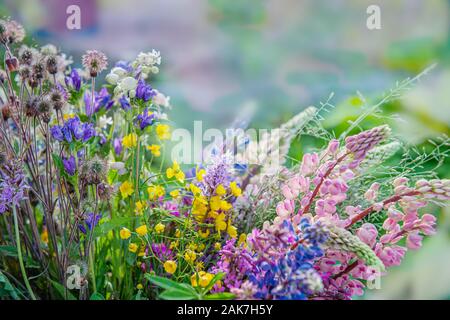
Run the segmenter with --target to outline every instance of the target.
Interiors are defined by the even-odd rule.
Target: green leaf
[[[13,246],[9,246],[4,245],[0,246],[0,255],[5,256],[17,257],[17,248]]]
[[[50,279],[50,281],[55,289],[57,291],[61,298],[65,299],[65,290],[64,286],[59,283],[55,281]],[[77,299],[68,289],[67,292],[67,300],[77,300]]]
[[[213,287],[216,282],[222,279],[225,275],[225,273],[219,272],[212,278],[212,279],[209,284],[205,287],[206,292],[208,292]]]
[[[221,292],[223,293],[218,293],[206,295],[204,298],[207,300],[229,300],[234,298],[235,296],[234,294],[226,292]]]
[[[183,290],[171,289],[170,290],[166,290],[158,296],[162,299],[169,300],[190,300],[197,299],[197,295],[195,295],[191,292]]]
[[[197,296],[197,292],[191,285],[183,283],[179,283],[175,281],[166,278],[153,275],[151,275],[147,273],[144,277],[152,283],[162,288],[171,291],[169,290],[183,291],[189,293],[194,296]]]
[[[101,294],[97,292],[96,292],[92,294],[90,298],[90,300],[105,300],[104,296]]]
[[[63,162],[61,157],[58,155],[54,153],[52,153],[52,155],[53,161],[55,165],[58,169],[61,175],[65,177],[67,176],[65,171],[64,168]]]
[[[7,277],[0,271],[0,298],[6,297],[7,296],[12,298],[13,299],[18,300],[19,298],[18,292],[16,288],[12,285]]]

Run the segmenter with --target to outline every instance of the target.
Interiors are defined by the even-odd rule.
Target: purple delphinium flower
[[[81,87],[81,78],[79,74],[76,69],[72,69],[70,75],[65,77],[65,83],[67,87],[76,91],[79,91]]]
[[[144,80],[139,80],[136,90],[136,98],[141,99],[145,102],[149,101],[150,99],[156,95],[156,93],[149,84],[146,84]]]
[[[67,122],[62,128],[61,130],[64,136],[64,138],[68,143],[72,142],[73,138],[72,139],[72,134],[71,129],[67,126]]]
[[[50,131],[53,138],[56,140],[61,142],[64,141],[64,135],[62,129],[62,127],[58,125],[54,125],[56,126],[51,127]]]
[[[85,234],[87,233],[87,230],[85,226],[86,225],[89,230],[93,230],[98,223],[101,217],[101,214],[95,214],[92,212],[88,213],[87,212],[87,216],[84,222],[84,224],[80,223],[78,227],[79,227],[80,231]]]
[[[76,169],[76,163],[75,158],[72,154],[69,158],[65,158],[65,156],[62,161],[63,161],[64,168],[67,174],[71,175],[72,177],[75,173]]]
[[[153,124],[155,117],[154,113],[149,113],[148,108],[145,108],[145,109],[142,114],[139,114],[136,119],[136,123],[138,123],[141,130],[143,130],[148,126]]]
[[[117,156],[119,156],[121,154],[122,150],[122,144],[121,139],[117,138],[115,138],[113,142],[114,151]]]

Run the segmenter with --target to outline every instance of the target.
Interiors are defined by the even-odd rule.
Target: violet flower
[[[81,84],[81,78],[79,74],[76,69],[72,69],[70,75],[65,77],[65,83],[67,87],[78,92],[79,90],[80,92]]]
[[[150,99],[156,95],[156,93],[152,88],[150,85],[146,84],[144,80],[139,80],[136,90],[136,98],[141,99],[145,102],[149,101]]]
[[[75,158],[72,154],[69,158],[65,158],[65,157],[62,159],[63,165],[66,172],[68,174],[72,177],[75,173],[76,169],[76,163]]]
[[[153,124],[155,117],[154,113],[150,112],[149,111],[146,107],[142,114],[139,114],[136,119],[136,123],[139,124],[139,128],[142,130],[143,130],[148,126]]]

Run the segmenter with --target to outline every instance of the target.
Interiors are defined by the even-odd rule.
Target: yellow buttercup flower
[[[142,225],[135,229],[136,233],[137,233],[141,236],[145,236],[148,232],[147,226],[146,225]]]
[[[206,231],[199,230],[198,233],[199,234],[201,238],[206,238],[208,237],[210,233],[209,229],[204,230]]]
[[[185,260],[189,263],[193,263],[196,259],[197,256],[195,252],[191,250],[186,250],[185,254],[184,255]]]
[[[227,211],[231,209],[232,207],[232,205],[225,200],[222,200],[220,203],[220,209],[224,211]]]
[[[175,273],[175,272],[177,268],[177,263],[175,261],[171,260],[167,260],[164,264],[164,268],[167,273],[171,274]]]
[[[133,253],[136,253],[138,249],[138,245],[134,243],[130,243],[128,247],[128,250]]]
[[[172,250],[178,247],[179,245],[179,241],[172,241],[171,243],[170,241],[170,246],[168,247]]]
[[[172,198],[177,199],[179,197],[180,193],[181,192],[177,189],[175,190],[174,190],[169,193]]]
[[[214,245],[214,249],[217,251],[219,251],[221,248],[221,243],[220,242],[216,242]]]
[[[178,239],[181,235],[181,231],[178,229],[176,229],[175,234],[175,235]]]
[[[247,237],[248,236],[244,233],[242,233],[239,237],[238,241],[238,245],[245,244]]]
[[[129,196],[134,193],[133,184],[127,181],[126,181],[122,183],[119,189],[121,193],[123,199],[125,199]]]
[[[153,201],[156,200],[161,197],[164,196],[165,192],[165,189],[161,186],[150,185],[147,189],[147,191],[149,195],[149,199]]]
[[[136,287],[138,290],[142,290],[143,289],[143,285],[139,283],[139,285],[138,283]]]
[[[230,224],[229,223],[227,230],[227,232],[231,238],[236,238],[237,236],[237,228],[233,226]]]
[[[120,230],[119,234],[121,239],[125,240],[131,237],[131,231],[128,229],[124,227]]]
[[[171,179],[171,178],[175,177],[176,179],[182,183],[183,182],[184,182],[185,175],[183,171],[180,168],[179,164],[175,161],[174,161],[172,166],[171,168],[167,168],[166,172],[167,178]]]
[[[153,144],[149,146],[147,146],[147,150],[149,150],[152,154],[153,156],[158,157],[161,155],[161,151],[160,150],[161,146]]]
[[[226,229],[227,227],[227,222],[226,224],[225,219],[226,217],[224,213],[222,213],[218,215],[215,220],[215,227],[217,231],[222,231]]]
[[[233,196],[238,197],[242,195],[242,191],[240,187],[239,187],[235,181],[234,181],[230,183],[230,189],[233,195]]]
[[[140,247],[140,249],[138,255],[140,257],[145,256],[145,251],[146,247],[145,243],[142,243]]]
[[[220,210],[221,206],[221,201],[220,197],[216,196],[212,196],[210,200],[210,207],[212,211],[216,211]]]
[[[170,139],[171,135],[170,131],[170,127],[166,124],[158,124],[156,127],[156,133],[159,139],[162,140],[166,140]]]
[[[75,117],[75,114],[71,113],[73,114],[65,114],[63,115],[64,121],[66,121]]]
[[[206,247],[204,243],[200,243],[197,247],[197,252],[199,252],[199,253],[205,250]]]
[[[142,215],[144,210],[147,206],[145,202],[140,200],[135,203],[135,214],[138,215]]]
[[[199,169],[197,166],[196,171],[196,178],[198,182],[204,181],[203,180],[203,178],[206,173],[206,170],[204,169]]]
[[[154,228],[155,232],[158,234],[163,233],[165,229],[165,225],[161,223],[158,223]]]
[[[137,136],[135,133],[131,133],[123,137],[122,141],[122,145],[126,148],[129,148],[136,147],[137,143]]]
[[[199,285],[202,287],[207,287],[210,283],[214,276],[213,274],[205,272],[206,271],[201,271],[197,273],[194,273],[191,277],[191,284],[193,287],[197,287]],[[198,278],[198,282],[197,280]]]
[[[197,221],[202,221],[205,217],[208,209],[206,205],[202,202],[195,199],[192,206],[192,213]]]
[[[226,194],[227,192],[225,188],[222,184],[219,184],[216,188],[216,190],[215,191],[218,196],[222,196]]]

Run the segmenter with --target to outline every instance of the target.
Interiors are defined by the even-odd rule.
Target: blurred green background
[[[323,125],[338,134],[344,130],[348,121],[356,118],[362,111],[357,92],[361,92],[370,104],[401,80],[415,75],[433,63],[437,63],[436,68],[400,99],[383,106],[384,118],[371,117],[362,125],[367,127],[387,122],[393,127],[394,133],[406,143],[429,149],[428,140],[450,132],[450,0],[389,0],[382,1],[344,0],[241,0],[173,0],[155,1],[133,0],[1,0],[0,14],[20,21],[27,29],[30,40],[41,44],[52,43],[74,57],[75,66],[79,66],[80,56],[86,49],[98,49],[107,53],[111,62],[123,59],[132,59],[140,52],[154,48],[161,51],[163,60],[160,74],[153,81],[153,86],[170,96],[174,111],[171,116],[178,126],[192,131],[194,120],[203,120],[203,127],[226,128],[245,107],[252,105],[256,110],[252,127],[274,127],[309,105],[317,105],[334,92],[333,104],[337,106],[326,118]],[[450,228],[449,209],[444,209],[439,213],[440,229],[438,235],[426,240],[423,249],[418,252],[409,252],[402,266],[391,270],[390,274],[382,280],[381,289],[368,292],[367,299],[450,299]],[[81,6],[82,30],[67,30],[66,25],[66,7],[72,4]],[[366,27],[367,7],[375,3],[381,7],[381,30],[370,30]],[[450,163],[448,159],[439,169],[439,176],[449,178]],[[298,147],[294,146],[290,154],[298,158]]]

